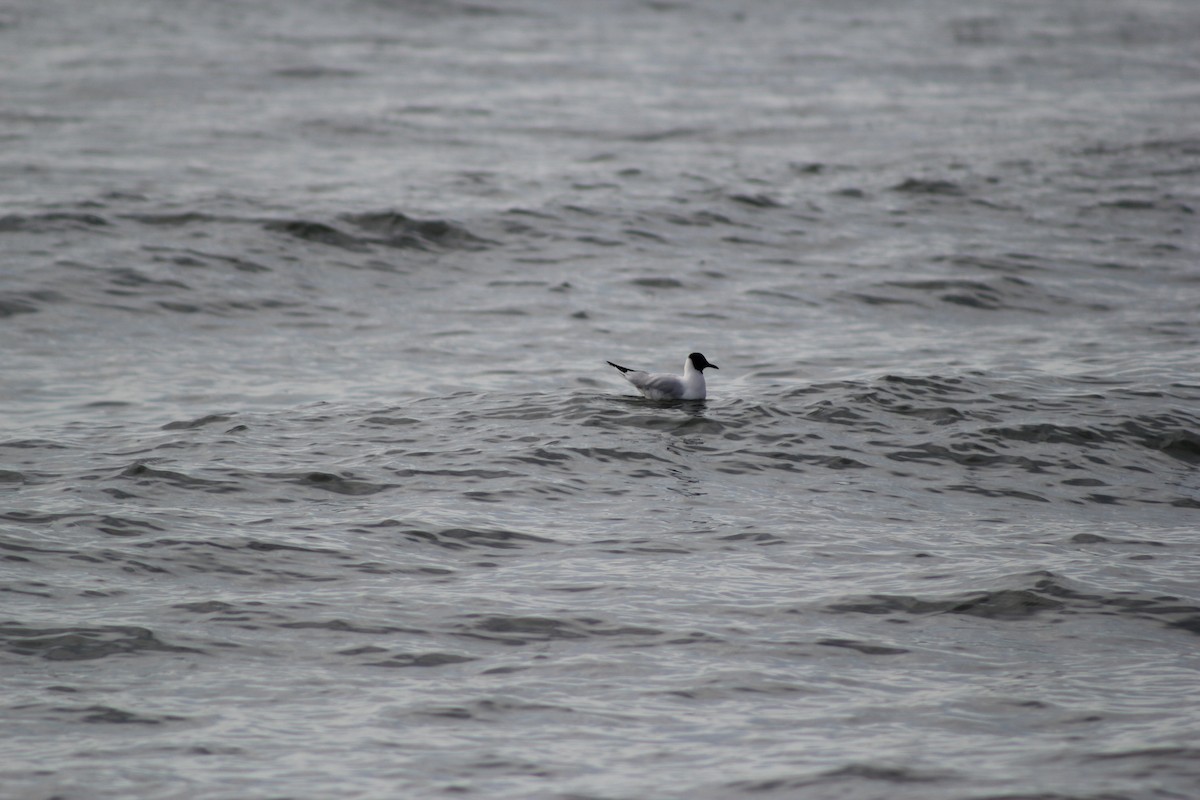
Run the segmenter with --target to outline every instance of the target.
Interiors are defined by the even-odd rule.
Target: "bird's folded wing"
[[[662,399],[677,399],[682,397],[685,392],[683,381],[678,376],[666,374],[648,374],[644,372],[630,373],[625,376],[633,385],[647,395]]]

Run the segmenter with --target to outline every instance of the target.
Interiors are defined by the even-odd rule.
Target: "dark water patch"
[[[315,630],[373,635],[388,635],[400,633],[419,634],[426,633],[421,629],[409,628],[397,626],[373,626],[357,624],[341,619],[334,619],[330,620],[290,622],[286,623],[281,623],[276,627],[288,629]]]
[[[37,547],[30,545],[0,539],[0,550],[9,553],[48,554],[67,554],[74,553],[74,549]],[[0,519],[17,519],[24,521],[28,518],[14,511],[14,514],[0,514]],[[55,515],[56,519],[64,518],[77,515]]]
[[[944,263],[954,267],[975,269],[1012,275],[1018,273],[1041,272],[1049,270],[1049,265],[1042,263],[1042,259],[1035,256],[1014,253],[998,256],[957,255],[933,257],[931,263],[939,264]]]
[[[35,233],[40,234],[54,232],[91,230],[110,227],[110,223],[104,217],[90,213],[58,212],[49,212],[35,215],[7,215],[0,218],[0,233]]]
[[[591,447],[587,448],[566,448],[584,459],[601,463],[610,463],[652,461],[668,464],[674,464],[673,460],[656,454],[633,450],[599,447]]]
[[[967,418],[966,414],[956,408],[950,406],[934,407],[920,407],[904,404],[897,404],[889,407],[889,412],[897,414],[926,420],[936,425],[947,425],[959,422]]]
[[[924,491],[964,492],[992,498],[1094,505],[1098,504],[1196,506],[1186,471],[1200,459],[1200,420],[1179,408],[1156,414],[1129,414],[1147,408],[1142,397],[1122,398],[1114,391],[1073,395],[1001,386],[981,376],[967,376],[958,395],[953,385],[928,386],[921,376],[909,386],[909,379],[827,385],[814,392],[789,391],[785,397],[801,401],[802,419],[845,427],[845,433],[829,432],[838,441],[854,438],[845,457],[870,465],[879,463],[875,456],[922,467],[901,477],[920,479]],[[773,446],[756,452],[759,470],[773,451],[819,453],[828,449],[816,443],[765,438]],[[1010,478],[1002,482],[990,477],[990,485],[972,485],[989,473]],[[1026,480],[1024,476],[1056,476],[1057,480]],[[914,429],[911,420],[925,420],[927,427]],[[976,477],[963,482],[963,470]],[[784,460],[808,460],[785,454]],[[780,400],[782,407],[798,405]]]
[[[268,627],[281,627],[292,617],[277,610],[273,610],[267,603],[260,601],[244,601],[237,603],[211,600],[177,604],[170,607],[189,613],[206,615],[205,623],[215,623],[232,624],[239,628],[247,630],[257,630]]]
[[[596,636],[659,636],[663,631],[645,627],[614,625],[592,618],[559,619],[530,616],[481,615],[471,614],[464,617],[471,621],[458,627],[458,636],[496,641],[510,645],[519,646],[536,642],[570,639],[583,639]]]
[[[1114,414],[1111,422],[1090,427],[1069,424],[1049,423],[1027,423],[1015,426],[987,427],[978,432],[979,439],[995,446],[1002,446],[1009,442],[1062,445],[1098,452],[1108,450],[1119,456],[1114,446],[1119,445],[1160,452],[1176,460],[1189,464],[1200,464],[1200,435],[1194,431],[1200,428],[1200,420],[1185,414],[1164,414],[1152,416],[1137,416],[1123,419]],[[1137,451],[1127,450],[1124,454],[1130,468],[1134,467]]]
[[[1067,304],[1064,299],[1052,297],[1027,280],[1009,274],[990,281],[948,278],[888,281],[881,284],[881,294],[866,294],[870,297],[885,297],[887,302],[905,302],[928,305],[930,301],[986,311],[1000,311],[1004,310],[1046,313],[1056,305]]]
[[[155,726],[166,723],[186,721],[185,717],[170,715],[148,715],[124,710],[109,706],[95,705],[81,708],[63,707],[51,709],[53,716],[90,724],[144,725]]]
[[[752,675],[743,675],[732,681],[724,677],[707,681],[703,684],[692,688],[673,690],[666,694],[690,700],[724,700],[746,696],[767,696],[789,698],[801,694],[811,693],[809,689],[802,685],[779,681]]]
[[[765,238],[759,238],[736,235],[722,237],[720,241],[724,243],[741,247],[758,248],[792,249],[792,244],[776,241],[771,241]]]
[[[169,644],[162,641],[149,629],[133,626],[119,626],[40,628],[29,627],[16,623],[0,623],[0,649],[22,656],[32,656],[51,661],[77,661],[101,659],[114,655],[154,653],[201,653],[192,648]]]
[[[1156,202],[1152,200],[1126,198],[1117,200],[1099,203],[1095,208],[1109,208],[1123,210],[1154,210],[1157,206]]]
[[[938,427],[952,427],[966,421],[994,419],[997,412],[987,407],[996,403],[986,395],[986,383],[975,377],[956,377],[887,375],[872,384],[854,382],[790,391],[786,398],[807,399],[810,394],[838,394],[844,396],[837,400],[823,398],[802,413],[806,419],[854,426],[881,432],[890,428],[886,414],[924,421]]]
[[[979,434],[990,442],[1013,441],[1029,443],[1067,444],[1076,447],[1094,447],[1111,442],[1113,439],[1096,430],[1072,425],[1064,425],[1052,423],[1028,423],[1009,427],[991,427],[979,430]]]
[[[423,708],[415,713],[430,717],[457,720],[471,719],[492,722],[502,722],[508,715],[536,713],[540,715],[549,712],[573,713],[571,709],[544,703],[536,703],[507,700],[482,699],[459,705],[436,705]],[[495,674],[493,670],[484,674]]]
[[[1156,759],[1176,761],[1193,765],[1200,773],[1200,748],[1180,746],[1162,746],[1160,747],[1144,747],[1127,750],[1090,754],[1085,759],[1089,761],[1109,761],[1133,758],[1138,759]]]
[[[338,554],[339,551],[327,548],[306,547],[290,543],[252,539],[248,539],[238,545],[238,548],[255,552],[270,553],[281,551],[323,554]]]
[[[967,593],[943,598],[923,598],[908,596],[874,595],[865,598],[830,604],[824,609],[831,612],[882,615],[932,616],[947,614],[968,616],[1000,621],[1024,620],[1045,614],[1064,615],[1087,614],[1124,615],[1156,622],[1172,628],[1200,634],[1200,607],[1172,596],[1144,596],[1129,591],[1107,592],[1084,591],[1068,586],[1064,580],[1052,573],[1037,572],[1016,581],[1027,582],[1028,586]]]
[[[147,226],[172,228],[193,225],[207,226],[228,220],[205,213],[192,211],[180,212],[142,213],[122,214],[121,217]]]
[[[344,565],[346,569],[364,573],[364,575],[408,575],[440,577],[444,576],[455,575],[455,571],[443,566],[432,566],[417,564],[405,564],[385,563],[385,561],[356,561],[356,563]]]
[[[1150,447],[1178,460],[1191,464],[1200,464],[1200,435],[1192,431],[1180,431],[1158,436],[1153,436],[1148,439],[1147,443]]]
[[[821,401],[803,414],[805,418],[813,421],[844,425],[858,426],[868,420],[868,415],[853,405],[842,405],[829,401]],[[877,425],[869,425],[866,429],[880,431],[883,429]]]
[[[200,478],[175,471],[155,468],[144,462],[136,462],[119,473],[119,477],[132,480],[139,486],[168,485],[183,489],[203,491],[209,493],[226,493],[243,491],[243,487],[233,482]]]
[[[367,533],[371,533],[380,528],[403,528],[395,534],[408,541],[423,544],[431,544],[448,550],[487,549],[510,550],[519,549],[528,545],[551,543],[555,540],[533,535],[500,529],[445,528],[436,530],[413,527],[411,523],[405,523],[391,518],[364,528],[354,529]]]
[[[322,472],[308,472],[299,474],[284,473],[272,475],[271,477],[282,478],[293,484],[317,489],[337,494],[352,496],[359,496],[375,494],[395,487],[391,484],[381,484],[356,478],[351,475],[340,475]]]
[[[747,542],[762,546],[770,546],[788,544],[787,540],[774,534],[763,532],[744,532],[735,534],[719,537],[721,541],[735,542]]]
[[[178,604],[171,607],[192,613],[203,614],[212,614],[228,612],[238,607],[233,604],[222,601],[211,600],[209,601],[200,601]]]
[[[897,394],[908,397],[914,396],[973,395],[978,393],[979,383],[964,377],[955,377],[889,374],[882,377],[882,383]]]
[[[904,768],[866,764],[852,764],[812,775],[749,780],[731,782],[725,785],[732,791],[754,793],[792,792],[803,789],[815,793],[819,787],[825,787],[823,791],[836,793],[827,796],[836,797],[857,797],[857,794],[845,794],[849,789],[843,784],[864,782],[901,785],[933,783],[946,780],[948,776]],[[816,792],[813,797],[826,796]]]
[[[891,187],[892,191],[910,194],[955,197],[959,197],[966,194],[965,190],[958,184],[947,180],[909,178]]]
[[[921,304],[915,299],[906,297],[901,297],[885,294],[873,294],[855,291],[842,293],[840,296],[852,301],[871,306],[917,306]]]
[[[1168,627],[1184,631],[1200,637],[1200,613],[1186,617],[1169,622]]]
[[[383,427],[405,427],[422,424],[422,420],[413,417],[393,416],[374,415],[365,419],[364,423],[368,425]]]
[[[331,224],[308,220],[274,220],[263,223],[266,230],[285,234],[303,240],[355,252],[365,252],[375,246],[422,251],[478,251],[493,246],[495,242],[476,235],[460,225],[443,220],[418,220],[394,210],[342,215],[340,220],[352,226],[359,233],[353,234]]]
[[[1166,547],[1166,543],[1153,540],[1137,539],[1115,538],[1092,533],[1080,533],[1071,537],[1070,542],[1074,544],[1104,544],[1123,545],[1143,547]]]
[[[193,304],[165,301],[161,301],[157,303],[158,307],[168,311],[191,314],[199,313],[204,310],[201,306]]]
[[[469,762],[466,766],[470,773],[479,773],[496,777],[506,777],[510,778],[520,776],[544,781],[555,778],[560,774],[560,770],[545,765],[537,762],[521,758],[507,758],[491,756],[486,756]],[[581,800],[578,796],[565,798],[567,800]]]
[[[478,661],[476,657],[444,652],[429,652],[425,653],[407,653],[397,654],[383,660],[366,662],[365,666],[370,666],[390,668],[432,668]],[[341,655],[361,655],[363,651],[344,651]]]
[[[476,309],[472,309],[465,312],[476,315],[485,316],[514,317],[526,317],[531,316],[530,312],[524,308],[510,307]],[[513,374],[512,370],[494,370],[493,373],[504,374]]]
[[[575,459],[571,453],[540,447],[523,454],[509,456],[504,460],[540,466],[564,467]]]
[[[920,616],[924,615],[955,614],[1002,620],[1024,619],[1048,610],[1060,610],[1065,606],[1062,602],[1025,590],[1000,590],[973,594],[965,598],[930,600],[907,596],[874,595],[859,601],[830,604],[825,610],[837,613],[855,613],[879,615],[903,614]]]
[[[173,569],[236,575],[273,574],[312,580],[333,580],[332,575],[312,575],[295,572],[292,567],[297,560],[306,556],[313,556],[309,560],[323,566],[330,566],[333,562],[350,560],[350,556],[337,549],[299,544],[293,542],[233,536],[220,538],[190,539],[166,537],[136,542],[131,546],[158,556],[160,562]],[[104,555],[107,559],[125,564],[134,563],[126,553],[111,552]]]
[[[176,565],[159,566],[140,559],[133,558],[128,551],[113,549],[96,549],[98,550],[82,551],[70,556],[70,560],[100,566],[115,566],[125,573],[159,576],[173,574]],[[144,542],[139,542],[132,545],[136,547],[144,547],[149,546]]]
[[[917,461],[957,465],[971,469],[1004,466],[1015,466],[1026,472],[1034,474],[1042,473],[1054,466],[1053,462],[1039,460],[1023,456],[989,453],[981,445],[951,447],[936,443],[928,442],[909,446],[904,449],[885,453],[888,459],[901,462]]]
[[[765,194],[733,194],[729,196],[729,199],[739,204],[759,209],[767,209],[782,208],[785,204]]]
[[[61,443],[46,439],[34,439],[17,439],[0,442],[0,449],[35,450],[63,450],[70,449],[70,447]]]
[[[188,430],[203,427],[214,423],[225,422],[231,419],[230,415],[210,414],[190,420],[169,422],[161,427],[162,430]]]
[[[585,236],[575,236],[575,241],[583,243],[583,245],[591,245],[597,247],[624,247],[626,242],[622,239],[608,239],[604,236],[583,235]]]
[[[1125,197],[1114,200],[1101,202],[1084,208],[1084,212],[1108,211],[1131,212],[1158,212],[1157,217],[1166,214],[1189,216],[1195,215],[1195,208],[1173,197],[1165,196],[1154,199]]]
[[[547,281],[542,280],[524,279],[500,279],[488,281],[486,285],[491,288],[542,288],[547,286]],[[570,283],[564,283],[557,287],[565,291],[570,289]]]
[[[1011,24],[1006,24],[996,17],[986,16],[973,16],[964,18],[953,19],[948,22],[948,27],[955,44],[966,46],[995,46],[1007,40],[1012,35]]]
[[[558,217],[549,213],[527,209],[514,208],[506,211],[503,218],[498,221],[499,229],[513,239],[534,240],[549,238],[548,228],[558,222]],[[516,259],[519,263],[540,264],[556,264],[560,261],[554,257],[528,256]]]
[[[352,236],[327,224],[304,220],[280,220],[268,222],[263,225],[265,230],[284,234],[301,240],[355,252],[366,252],[369,248],[366,242],[360,238]]]
[[[598,540],[592,543],[600,547],[602,552],[616,554],[678,555],[690,555],[693,551],[676,546],[661,544],[657,539],[641,538],[635,538],[630,540],[616,539],[606,539]]]
[[[1040,792],[1036,793],[1008,793],[997,795],[979,795],[971,800],[1132,800],[1128,794],[1115,794],[1106,792],[1082,794],[1077,793],[1065,794],[1054,792]],[[1178,796],[1167,795],[1173,800]]]
[[[25,314],[37,313],[47,304],[67,302],[67,297],[55,290],[33,290],[22,292],[0,292],[0,319]]]
[[[25,581],[20,583],[0,584],[0,593],[44,598],[48,600],[55,598],[57,594],[55,587],[41,581]],[[32,561],[23,557],[8,555],[3,560],[11,564],[20,565]]]
[[[681,139],[688,139],[704,135],[707,131],[703,128],[679,127],[660,130],[635,133],[619,137],[625,140],[636,143],[658,143]]]
[[[677,279],[666,277],[649,277],[645,278],[632,279],[629,283],[640,288],[659,289],[680,289],[684,288],[684,284]]]
[[[892,462],[926,465],[920,477],[927,482],[939,479],[933,469],[1010,475],[1013,479],[1008,486],[980,486],[954,479],[934,491],[962,491],[988,497],[1038,501],[1062,500],[1085,504],[1185,504],[1192,501],[1187,493],[1170,494],[1171,488],[1191,485],[1181,471],[1200,462],[1200,419],[1182,407],[1166,408],[1159,393],[1107,391],[1064,394],[1059,387],[1045,395],[1030,387],[1000,384],[987,375],[970,373],[959,376],[888,375],[873,381],[851,381],[787,391],[776,406],[797,409],[804,420],[843,427],[856,439],[841,455],[855,462],[845,466],[878,463],[862,455],[878,455]],[[749,448],[761,470],[769,460],[817,463],[811,456],[828,450],[815,440],[772,439],[768,431],[768,449]],[[1049,497],[1046,482],[1022,482],[1020,475],[1061,475],[1055,484],[1061,491]],[[724,439],[733,440],[743,435],[735,429],[726,429]],[[1161,411],[1145,414],[1148,397]],[[1115,480],[1112,469],[1124,470],[1125,479]],[[1151,475],[1174,477],[1155,482]],[[1106,491],[1070,493],[1069,489]]]
[[[728,456],[721,458],[719,466],[714,467],[717,471],[728,474],[746,474],[769,469],[789,471],[795,471],[804,465],[821,467],[835,471],[869,469],[870,465],[844,456],[821,453],[797,453],[784,450],[762,450],[738,449],[736,458]]]
[[[148,287],[175,290],[191,290],[190,286],[181,281],[173,279],[160,279],[152,278],[140,271],[130,267],[107,268],[105,274],[111,284],[122,288],[105,290],[109,294],[127,296],[137,293],[128,290],[136,289],[140,290]]]
[[[745,291],[744,294],[747,297],[771,301],[783,301],[789,305],[798,304],[813,307],[818,307],[820,302],[810,299],[802,297],[796,294],[776,289],[768,289],[756,288]]]
[[[1046,611],[1057,611],[1064,608],[1065,603],[1044,593],[1024,590],[997,590],[956,603],[946,609],[944,613],[965,615],[998,620],[1024,619]]]
[[[343,219],[372,236],[371,241],[394,248],[426,250],[434,249],[475,251],[485,249],[498,243],[474,234],[460,225],[444,220],[420,220],[409,217],[398,211],[385,211],[343,215]]]
[[[362,73],[356,70],[318,65],[304,65],[302,66],[286,67],[273,70],[272,74],[281,77],[302,80],[312,80],[336,78],[350,78],[358,76]]]
[[[634,228],[627,228],[622,231],[625,235],[632,237],[665,244],[671,242],[667,238],[658,234],[643,230]]]
[[[212,266],[231,267],[238,272],[253,274],[271,272],[271,268],[255,261],[242,257],[187,248],[181,250],[173,248],[156,246],[145,246],[145,250],[155,254],[155,261],[192,269],[198,269]],[[178,224],[186,224],[194,220],[181,221]]]
[[[96,529],[108,535],[122,537],[135,536],[151,532],[158,532],[165,530],[160,526],[145,520],[130,519],[108,515],[103,515],[96,524]],[[73,523],[77,525],[81,523]]]
[[[82,408],[89,409],[99,410],[120,409],[129,408],[135,405],[133,402],[127,401],[105,400],[93,401],[82,404]]]
[[[393,474],[400,478],[419,476],[434,476],[455,478],[488,480],[502,478],[521,478],[522,474],[504,470],[475,468],[457,469],[424,469],[405,468],[392,470]]]
[[[847,639],[822,639],[815,643],[821,646],[850,649],[865,655],[898,655],[908,653],[907,649]]]
[[[698,211],[687,214],[671,213],[663,215],[663,219],[669,223],[680,226],[712,227],[717,226],[748,227],[722,214],[710,211]]]
[[[854,469],[871,469],[870,465],[845,456],[816,456],[810,460],[819,467],[835,470]]]
[[[939,489],[928,490],[935,493],[950,492],[958,492],[992,498],[1020,500],[1024,501],[1046,503],[1051,502],[1048,498],[1040,494],[1021,489],[1011,487],[1007,488],[1001,488],[990,486],[985,487],[975,484],[952,484]]]

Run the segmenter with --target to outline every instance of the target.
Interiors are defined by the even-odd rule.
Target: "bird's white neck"
[[[705,397],[706,391],[706,384],[703,372],[695,368],[690,357],[685,360],[685,364],[683,372],[683,381],[685,385],[685,399],[697,399]]]

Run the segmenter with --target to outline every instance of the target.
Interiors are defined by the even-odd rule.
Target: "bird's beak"
[[[710,363],[709,362],[708,366],[714,369],[719,369],[719,367],[717,365]]]

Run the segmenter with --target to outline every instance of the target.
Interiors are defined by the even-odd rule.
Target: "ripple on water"
[[[1084,615],[1124,615],[1195,633],[1200,627],[1200,607],[1173,596],[1141,596],[1127,592],[1088,591],[1072,587],[1070,582],[1055,574],[1044,571],[1010,579],[1010,586],[976,592],[966,592],[947,597],[927,597],[876,595],[858,599],[848,598],[825,606],[827,612],[838,614],[863,614],[887,616],[902,620],[908,617],[943,615],[959,615],[997,621],[1019,621],[1045,616]]]
[[[163,642],[151,629],[137,626],[80,626],[43,628],[11,622],[0,624],[0,648],[13,654],[53,661],[88,661],[119,655],[140,655],[156,653],[200,653],[197,649]]]

